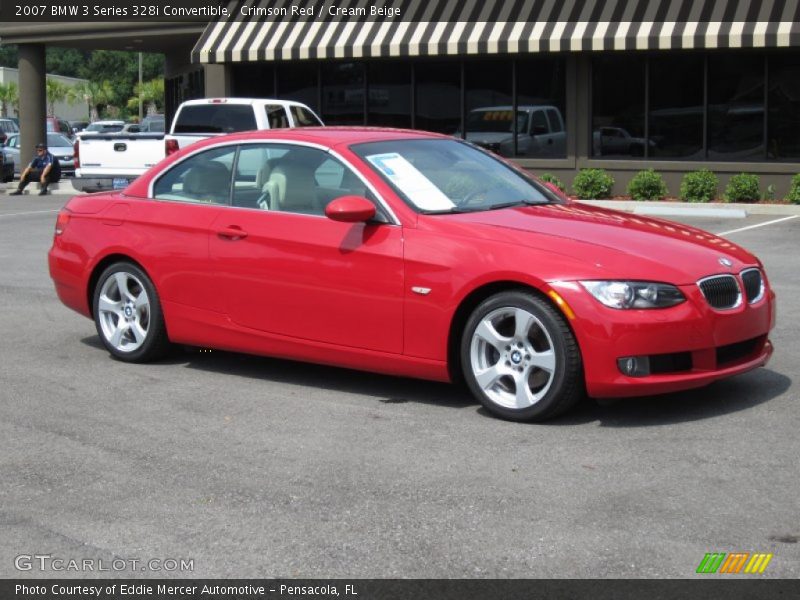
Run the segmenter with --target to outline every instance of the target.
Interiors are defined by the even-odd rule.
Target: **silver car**
[[[58,133],[47,133],[47,148],[50,153],[58,159],[62,174],[62,177],[70,176],[74,176],[75,172],[73,143],[65,135]],[[23,169],[30,163],[31,158],[23,159],[20,158],[20,134],[13,134],[8,137],[6,144],[2,149],[5,161],[13,161],[14,165],[14,175],[18,177]]]

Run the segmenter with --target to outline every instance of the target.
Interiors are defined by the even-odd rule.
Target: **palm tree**
[[[101,82],[90,81],[82,82],[70,88],[68,92],[68,99],[73,102],[82,101],[86,102],[91,121],[99,120],[99,108],[108,105],[114,96],[113,88],[109,81],[105,80]]]
[[[128,100],[127,106],[130,111],[138,111],[140,97],[142,102],[146,105],[146,116],[157,114],[160,106],[163,106],[164,100],[164,80],[157,78],[140,84],[136,84],[134,91],[136,95]]]
[[[6,84],[0,84],[0,115],[7,118],[9,105],[13,108],[16,113],[19,103],[19,92],[17,83],[13,82],[9,82]]]
[[[68,95],[69,86],[57,80],[48,78],[46,81],[46,92],[48,107],[48,115],[55,116],[55,104],[64,101]]]

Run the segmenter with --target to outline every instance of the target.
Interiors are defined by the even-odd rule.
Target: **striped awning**
[[[756,48],[800,46],[800,0],[428,0],[359,0],[317,1],[315,18],[243,16],[240,7],[273,9],[298,5],[298,0],[235,0],[229,4],[229,19],[209,24],[192,52],[192,62],[215,63],[341,58],[477,55],[581,51],[717,48]],[[365,8],[368,15],[371,5],[404,7],[399,19],[330,16],[326,11],[331,4],[341,8]]]

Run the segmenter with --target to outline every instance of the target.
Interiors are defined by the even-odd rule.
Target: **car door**
[[[369,195],[365,185],[353,171],[323,149],[289,144],[250,144],[241,146],[237,161],[252,164],[252,155],[266,159],[256,178],[236,172],[233,207],[222,210],[215,221],[210,242],[211,255],[218,275],[218,288],[224,291],[229,317],[236,325],[272,334],[348,347],[393,353],[402,353],[403,305],[402,227],[389,223],[344,223],[331,220],[324,215],[325,204],[343,195]]]
[[[183,306],[224,313],[223,299],[210,262],[208,241],[212,225],[223,206],[229,206],[231,191],[231,169],[237,150],[235,143],[202,151],[177,163],[153,183],[153,202],[127,202],[124,209],[118,209],[125,215],[125,227],[137,227],[140,251],[153,261],[157,275],[156,285],[162,300]]]

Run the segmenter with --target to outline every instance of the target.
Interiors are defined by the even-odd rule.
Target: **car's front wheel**
[[[492,413],[506,419],[521,421],[541,421],[559,415],[573,406],[583,395],[584,387],[581,357],[575,337],[562,315],[543,298],[523,291],[508,291],[491,296],[476,307],[466,324],[461,345],[461,362],[467,384],[474,396]]]
[[[103,344],[114,357],[129,362],[144,362],[156,359],[163,355],[169,347],[169,342],[158,296],[152,282],[143,270],[130,262],[118,262],[107,267],[100,276],[95,287],[93,298],[93,314],[98,333]]]

